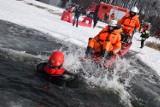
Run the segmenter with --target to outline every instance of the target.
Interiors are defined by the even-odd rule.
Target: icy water
[[[61,41],[46,34],[40,32],[36,30],[24,27],[8,22],[0,20],[0,86],[0,107],[160,107],[160,77],[156,73],[156,72],[137,60],[135,57],[135,52],[130,51],[130,53],[125,56],[125,58],[117,62],[116,66],[114,66],[112,72],[106,72],[111,70],[95,67],[90,61],[86,64],[82,64],[78,61],[78,57],[83,56],[84,50],[72,44]],[[80,75],[84,78],[77,82],[77,87],[61,87],[51,83],[52,82],[47,81],[36,73],[36,65],[42,61],[45,61],[53,50],[58,50],[64,51],[66,59],[64,66],[71,71],[75,73],[84,72]]]

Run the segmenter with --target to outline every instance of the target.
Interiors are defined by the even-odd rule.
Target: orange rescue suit
[[[88,43],[88,46],[92,47],[96,52],[102,52],[103,50],[107,50],[108,52],[112,51],[115,55],[121,48],[121,37],[120,32],[122,32],[122,30],[118,29],[115,30],[110,33],[108,30],[108,26],[106,26],[98,35],[93,38],[90,39]]]
[[[140,29],[139,17],[140,16],[136,15],[132,17],[131,17],[129,13],[128,13],[117,23],[122,26],[123,33],[128,34],[132,34],[135,28],[138,30]]]

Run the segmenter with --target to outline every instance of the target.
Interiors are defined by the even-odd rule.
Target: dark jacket
[[[141,37],[145,39],[149,38],[150,35],[150,31],[148,30],[144,30],[144,31],[140,33],[142,33],[140,37]]]
[[[94,10],[94,15],[93,20],[97,21],[98,19],[99,21],[98,14],[98,13],[100,5],[97,5],[95,11]]]
[[[97,14],[99,10],[100,6],[99,3],[96,7],[95,11],[93,12]]]
[[[81,9],[77,7],[75,9],[75,17],[79,17],[81,13]]]

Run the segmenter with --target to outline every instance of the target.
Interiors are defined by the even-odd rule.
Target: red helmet
[[[64,54],[63,53],[59,51],[54,51],[56,52],[53,52],[50,56],[48,63],[53,66],[59,67],[60,66],[64,63]]]

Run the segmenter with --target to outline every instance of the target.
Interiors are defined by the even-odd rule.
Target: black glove
[[[116,28],[117,29],[121,29],[122,28],[121,25],[117,25]]]
[[[90,46],[87,46],[87,48],[85,54],[87,58],[90,58],[90,56],[92,49]]]
[[[108,55],[110,58],[113,54],[112,50],[111,53],[110,51]]]

